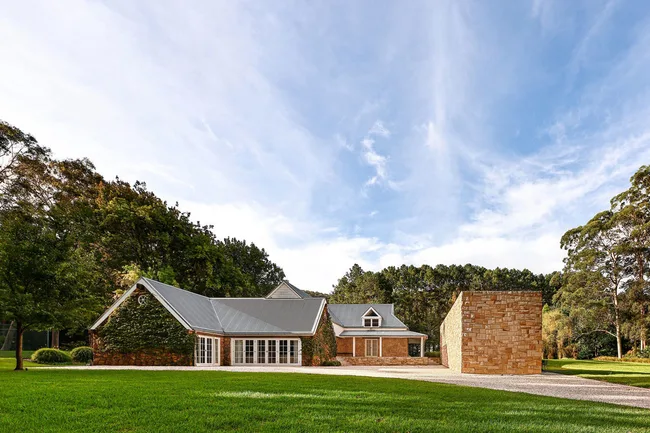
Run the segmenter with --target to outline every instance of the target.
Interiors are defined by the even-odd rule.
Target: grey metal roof
[[[324,305],[325,299],[311,297],[303,299],[277,299],[255,298],[212,298],[211,301],[226,334],[237,335],[253,335],[312,334],[320,317],[320,312]]]
[[[423,334],[411,331],[399,330],[389,330],[374,329],[370,330],[355,330],[343,331],[340,335],[340,337],[397,337],[411,337],[416,338],[427,337],[426,334]]]
[[[150,279],[146,278],[142,278],[149,286],[167,302],[169,306],[173,309],[195,330],[222,333],[223,329],[211,303],[210,298]]]
[[[363,327],[362,317],[367,310],[372,307],[382,318],[381,325],[379,329],[384,328],[402,328],[407,329],[406,325],[397,318],[393,313],[393,304],[328,304],[328,310],[331,316],[333,322],[343,327]]]

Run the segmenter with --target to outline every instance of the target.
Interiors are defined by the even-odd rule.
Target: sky
[[[34,135],[59,158],[88,157],[105,177],[144,181],[160,197],[179,206],[203,224],[212,224],[217,237],[235,236],[263,247],[297,287],[327,292],[355,262],[370,271],[403,264],[474,264],[489,267],[527,268],[538,274],[561,269],[564,254],[559,245],[561,234],[608,207],[610,198],[627,187],[631,175],[650,158],[650,3],[643,1],[443,1],[167,1],[0,0],[0,118]]]

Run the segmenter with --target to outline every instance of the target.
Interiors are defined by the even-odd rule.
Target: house
[[[285,280],[264,298],[210,298],[146,278],[141,278],[108,309],[90,328],[91,344],[95,351],[94,363],[98,365],[256,365],[265,366],[288,365],[316,365],[336,357],[337,352],[355,359],[358,364],[364,359],[377,363],[383,359],[408,358],[408,343],[415,337],[422,345],[426,335],[412,332],[394,315],[393,306],[388,304],[356,305],[328,305],[325,299],[313,297]]]

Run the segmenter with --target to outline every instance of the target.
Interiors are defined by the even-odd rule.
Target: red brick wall
[[[462,302],[462,373],[497,374],[541,374],[542,350],[542,335],[541,331],[542,313],[542,296],[540,292],[521,291],[517,292],[464,292]]]
[[[221,365],[226,366],[231,366],[231,338],[227,337],[221,337],[221,355],[220,359]]]
[[[382,345],[382,357],[408,357],[408,338],[386,338],[385,336],[380,344]]]
[[[338,337],[336,338],[337,346],[337,355],[342,356],[352,356],[352,338],[342,338]]]

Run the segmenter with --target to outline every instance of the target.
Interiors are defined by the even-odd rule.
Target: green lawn
[[[214,372],[206,371],[87,371],[30,369],[26,372],[12,372],[13,364],[3,362],[0,366],[0,431],[43,432],[85,431],[90,432],[118,431],[125,432],[232,431],[322,432],[337,431],[373,431],[448,432],[471,431],[526,432],[534,431],[555,432],[650,432],[650,411],[619,406],[440,384],[390,379],[292,374]]]
[[[615,383],[650,388],[650,364],[636,363],[598,361],[592,360],[583,360],[564,359],[560,360],[548,360],[546,371],[548,371],[565,374],[577,375],[582,377]]]

